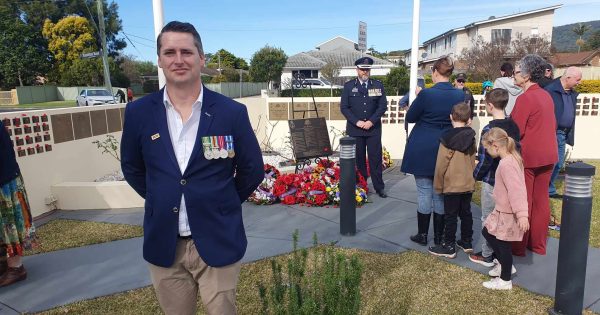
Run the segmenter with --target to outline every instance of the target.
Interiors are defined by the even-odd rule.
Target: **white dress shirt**
[[[167,92],[167,87],[165,86],[163,98],[163,102],[165,107],[169,132],[174,151],[181,173],[184,173],[195,145],[200,119],[203,96],[203,89],[202,86],[198,98],[192,107],[192,112],[188,120],[184,123],[179,113],[174,107],[171,102]],[[182,196],[179,211],[179,221],[178,228],[180,236],[189,236],[191,233],[187,214],[184,193]]]

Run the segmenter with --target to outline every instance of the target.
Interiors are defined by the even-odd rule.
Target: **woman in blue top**
[[[35,241],[35,231],[23,180],[21,176],[19,167],[16,160],[12,142],[8,133],[5,128],[4,124],[0,120],[0,245],[5,259],[0,264],[0,287],[6,286],[25,279],[27,275],[27,273],[22,263],[21,258],[25,249],[29,249]]]
[[[432,68],[432,79],[435,84],[432,88],[421,90],[408,110],[406,116],[406,122],[415,124],[408,138],[402,163],[401,172],[414,174],[418,195],[418,233],[409,238],[420,245],[426,246],[431,215],[434,211],[434,242],[437,246],[442,239],[444,224],[444,214],[443,197],[435,192],[433,188],[433,180],[440,137],[444,132],[452,127],[450,117],[451,110],[454,105],[465,100],[465,95],[463,91],[453,87],[449,80],[454,68],[454,63],[451,57],[443,56],[435,62]]]

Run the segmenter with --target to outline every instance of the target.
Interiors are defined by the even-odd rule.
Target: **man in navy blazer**
[[[242,217],[242,204],[264,178],[263,163],[260,148],[250,123],[246,107],[222,95],[209,90],[202,85],[200,71],[205,62],[200,36],[191,24],[173,21],[164,27],[157,39],[158,63],[165,73],[166,85],[163,89],[127,105],[121,145],[122,169],[126,180],[145,201],[143,257],[148,262],[153,284],[161,307],[166,314],[195,314],[198,290],[208,313],[235,314],[235,290],[240,269],[240,261],[245,253],[247,242]]]
[[[580,69],[572,66],[566,69],[564,75],[546,84],[544,88],[551,96],[554,104],[554,109],[557,126],[556,137],[557,137],[558,153],[559,160],[555,167],[551,176],[549,188],[549,196],[552,198],[562,198],[562,195],[558,194],[554,183],[565,161],[566,144],[574,147],[574,136],[577,100],[578,93],[573,89],[581,82],[582,77],[582,73]]]
[[[356,138],[356,162],[358,170],[366,180],[368,176],[366,164],[366,151],[368,151],[368,160],[371,178],[375,190],[380,197],[386,198],[385,185],[382,176],[383,167],[382,162],[382,145],[381,141],[382,131],[381,118],[387,109],[387,101],[383,85],[380,81],[376,80],[370,78],[370,71],[374,61],[371,57],[362,57],[355,61],[357,68],[357,78],[346,82],[343,89],[340,106],[341,111],[347,120],[346,131],[346,135]]]

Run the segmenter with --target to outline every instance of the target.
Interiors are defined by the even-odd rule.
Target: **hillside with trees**
[[[600,20],[591,21],[576,23],[553,27],[552,42],[553,49],[557,52],[578,52],[578,47],[577,43],[580,37],[574,30],[579,29],[583,24],[585,32],[580,36],[583,41],[581,50],[586,50],[590,49],[588,42],[592,36],[598,37],[600,34]]]

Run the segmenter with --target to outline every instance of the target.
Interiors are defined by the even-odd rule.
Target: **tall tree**
[[[502,63],[504,62],[509,50],[509,46],[505,45],[499,45],[488,42],[485,41],[481,35],[475,40],[474,40],[469,48],[463,49],[458,61],[465,67],[470,76],[471,80],[490,80],[498,76],[499,70]]]
[[[255,82],[269,82],[269,86],[272,86],[272,82],[279,82],[280,80],[283,69],[287,61],[287,56],[281,48],[275,48],[267,45],[253,54],[250,64],[250,75]]]
[[[51,80],[60,84],[73,85],[81,85],[96,84],[102,76],[98,62],[94,59],[81,60],[81,54],[97,51],[96,42],[93,37],[91,28],[87,19],[79,16],[69,16],[60,20],[55,24],[46,19],[43,29],[43,35],[48,41],[48,47],[54,58],[53,71],[51,75]]]
[[[580,52],[581,48],[585,43],[585,42],[582,38],[585,33],[589,30],[590,30],[590,26],[586,24],[581,23],[577,23],[579,24],[572,29],[572,30],[575,34],[579,36],[579,37],[576,42],[576,44],[578,47],[578,52]]]
[[[2,78],[0,81],[0,86],[4,88],[11,88],[17,85],[21,86],[34,84],[38,76],[44,75],[49,68],[48,52],[46,48],[45,42],[41,35],[32,27],[23,22],[19,17],[15,17],[14,12],[8,7],[0,6],[0,73]]]

